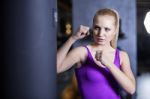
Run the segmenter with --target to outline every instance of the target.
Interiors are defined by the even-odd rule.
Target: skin
[[[115,34],[116,29],[115,20],[113,16],[107,15],[99,15],[96,20],[94,24],[93,22],[93,36],[94,42],[86,46],[89,48],[89,49],[92,55],[94,61],[99,67],[104,68],[108,68],[116,80],[121,85],[124,90],[130,94],[134,94],[135,92],[135,87],[136,85],[134,76],[131,69],[129,58],[128,54],[124,51],[120,51],[120,58],[121,70],[117,68],[114,63],[115,51],[117,49],[112,48],[110,44],[110,42],[114,36]],[[61,73],[71,68],[74,64],[78,64],[76,68],[80,68],[82,66],[81,64],[85,62],[87,57],[87,51],[84,47],[80,46],[73,49],[69,52],[70,47],[78,40],[79,40],[87,36],[87,32],[89,31],[89,27],[81,25],[80,26],[75,34],[71,36],[59,50],[58,49],[57,56],[57,73]]]

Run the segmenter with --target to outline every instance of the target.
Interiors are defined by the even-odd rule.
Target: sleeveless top
[[[80,68],[75,68],[75,73],[78,85],[79,92],[81,97],[81,99],[121,99],[119,92],[119,85],[113,76],[110,72],[108,68],[103,68],[98,66],[94,61],[92,55],[87,46],[84,46],[87,50],[88,53],[86,61],[84,62]],[[120,64],[119,51],[120,50],[116,49],[114,61],[115,66],[117,66],[120,70]]]

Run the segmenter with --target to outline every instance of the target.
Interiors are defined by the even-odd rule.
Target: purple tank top
[[[119,86],[115,79],[107,68],[102,68],[100,67],[95,63],[89,50],[86,45],[85,48],[86,48],[88,53],[86,62],[82,64],[83,65],[79,68],[76,68],[75,71],[76,76],[78,84],[79,93],[80,93],[82,99],[120,99],[119,88]],[[119,51],[117,48],[115,54],[114,64],[120,69],[120,64]]]

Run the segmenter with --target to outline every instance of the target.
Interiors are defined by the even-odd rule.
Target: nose
[[[104,34],[104,30],[102,29],[101,28],[98,32],[98,36],[103,36]]]

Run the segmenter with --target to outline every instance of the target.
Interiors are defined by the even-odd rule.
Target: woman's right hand
[[[90,34],[89,31],[90,28],[86,26],[80,25],[80,26],[77,31],[77,33],[73,34],[72,37],[73,39],[78,40],[83,38],[89,35]]]

